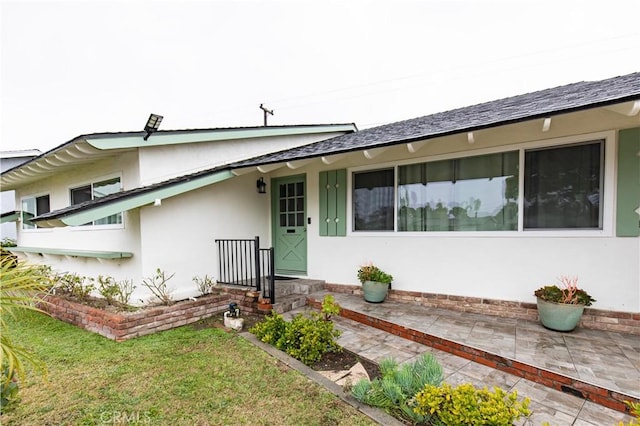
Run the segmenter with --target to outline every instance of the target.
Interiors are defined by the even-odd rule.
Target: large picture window
[[[524,149],[497,153],[403,165],[392,168],[353,172],[353,231],[439,232],[514,231],[541,230],[602,230],[605,170],[605,139],[558,146]]]
[[[402,166],[398,167],[398,231],[490,231],[517,230],[518,220],[518,151]]]
[[[372,171],[354,173],[353,191],[354,231],[393,231],[394,227],[394,169],[385,169]]]
[[[102,197],[119,192],[121,189],[120,178],[118,177],[71,189],[71,204],[74,205]],[[122,224],[122,213],[117,213],[83,225],[103,225]]]
[[[48,194],[43,196],[23,198],[22,203],[22,229],[34,229],[38,226],[31,222],[31,219],[35,217],[50,212],[50,198]]]
[[[604,141],[564,147],[525,151],[524,200],[524,229],[602,229],[603,160]]]

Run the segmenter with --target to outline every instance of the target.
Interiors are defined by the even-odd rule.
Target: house
[[[27,161],[41,154],[40,150],[15,150],[13,151],[0,151],[0,172],[7,170]],[[15,193],[12,191],[6,191],[2,190],[0,202],[2,216],[9,217],[15,214]],[[15,240],[17,236],[14,222],[7,222],[1,224],[0,233],[0,240],[8,239]]]
[[[534,302],[533,290],[563,275],[578,275],[582,286],[598,300],[594,307],[614,317],[623,311],[640,320],[640,249],[638,208],[640,203],[640,72],[599,81],[576,83],[344,134],[236,161],[221,161],[190,174],[166,173],[166,168],[177,158],[164,146],[154,148],[153,163],[142,161],[141,135],[133,135],[126,144],[115,135],[83,140],[72,153],[81,158],[96,149],[135,146],[139,152],[121,160],[100,157],[100,167],[90,166],[71,172],[64,161],[75,161],[66,153],[58,162],[48,153],[51,163],[38,159],[2,174],[2,184],[10,184],[20,199],[51,193],[51,212],[35,212],[35,229],[22,229],[18,236],[19,246],[61,248],[110,251],[132,257],[108,262],[112,275],[139,279],[152,273],[158,267],[174,273],[181,289],[189,286],[193,274],[218,274],[214,239],[258,237],[274,247],[276,274],[323,279],[335,288],[356,288],[358,265],[371,261],[393,275],[393,290],[399,297],[411,300],[428,294],[453,304],[489,303],[482,307]],[[121,169],[122,182],[136,182],[111,195],[90,198],[89,184],[108,178]],[[59,255],[58,267],[78,268],[84,259]],[[76,185],[86,185],[86,201],[77,204],[72,201]],[[267,194],[256,193],[256,180],[262,178],[267,184]],[[125,215],[113,225],[96,223],[117,214]],[[94,262],[80,269],[86,273],[103,264]],[[36,163],[49,168],[40,172]]]
[[[138,287],[131,300],[134,304],[146,301],[149,295],[140,284],[143,279],[153,275],[158,267],[175,276],[169,284],[176,300],[197,295],[193,277],[215,276],[217,267],[214,239],[221,235],[235,238],[246,235],[260,235],[268,223],[268,198],[256,191],[256,175],[237,176],[227,167],[228,163],[333,137],[358,130],[353,124],[333,124],[160,131],[149,135],[144,132],[109,133],[81,135],[27,162],[5,171],[0,177],[3,190],[15,190],[16,205],[20,206],[17,247],[10,250],[34,263],[47,263],[60,272],[70,272],[91,277],[107,275],[119,280],[131,279]],[[83,212],[73,215],[76,208]],[[15,215],[2,218],[12,220]]]

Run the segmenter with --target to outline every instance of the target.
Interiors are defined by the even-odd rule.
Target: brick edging
[[[442,294],[417,292],[391,289],[388,295],[388,300],[411,303],[427,307],[442,308],[460,312],[473,313],[534,321],[538,321],[538,316],[536,303],[532,303],[473,297],[459,296]],[[586,308],[579,325],[583,328],[632,334],[640,336],[640,313],[615,311]],[[362,295],[361,286],[353,285],[325,284],[324,288],[330,292]]]
[[[468,346],[420,331],[402,326],[383,319],[377,318],[345,308],[341,308],[340,316],[392,334],[481,364],[543,385],[596,403],[603,406],[622,412],[630,414],[630,408],[626,405],[625,401],[640,403],[640,399],[541,368],[479,349]],[[321,309],[321,301],[308,296],[307,303],[317,309]]]

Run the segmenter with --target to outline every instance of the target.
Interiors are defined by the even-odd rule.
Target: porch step
[[[307,303],[307,295],[301,294],[291,294],[283,296],[277,296],[276,302],[273,306],[273,310],[278,313],[281,314],[300,308],[304,307]]]
[[[300,279],[276,279],[275,284],[276,301],[279,302],[282,297],[292,295],[308,295],[322,290],[325,282],[322,280]]]

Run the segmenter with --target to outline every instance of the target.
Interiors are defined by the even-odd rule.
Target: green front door
[[[272,199],[275,270],[276,274],[295,275],[305,275],[307,270],[307,248],[306,227],[307,223],[306,208],[306,183],[305,174],[291,177],[279,178],[272,180]]]

